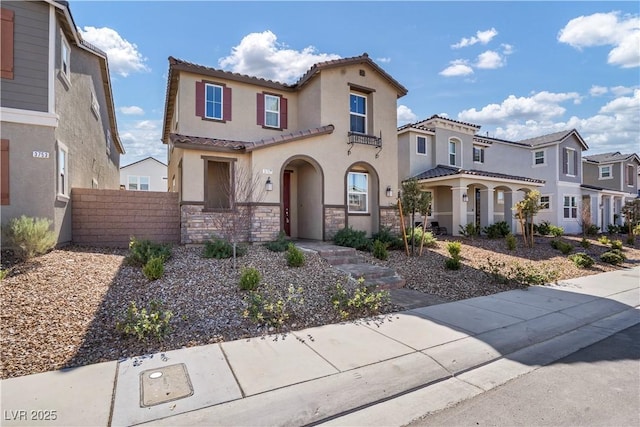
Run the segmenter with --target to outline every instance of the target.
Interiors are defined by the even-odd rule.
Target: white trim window
[[[426,156],[427,154],[427,138],[422,136],[417,136],[416,139],[416,152],[418,155],[422,155]]]
[[[497,200],[497,204],[504,205],[504,195],[505,195],[503,190],[497,190],[496,195]]]
[[[367,101],[366,97],[358,94],[350,93],[350,131],[355,133],[366,134],[367,126]]]
[[[68,199],[69,197],[69,158],[67,146],[58,141],[56,162],[57,176],[57,184],[56,186],[57,196]]]
[[[533,166],[542,166],[546,165],[546,155],[545,150],[538,150],[533,152]]]
[[[128,175],[127,180],[127,189],[135,191],[149,191],[150,176],[140,176]]]
[[[264,96],[264,107],[265,115],[264,122],[266,127],[280,128],[280,97],[266,94]]]
[[[626,179],[626,184],[631,187],[634,186],[634,175],[636,174],[636,170],[637,170],[636,166],[631,164],[627,164],[626,167],[627,172]]]
[[[567,162],[567,173],[566,171],[567,176],[575,177],[578,173],[576,159],[577,159],[576,150],[571,148],[567,148],[566,150]]]
[[[484,161],[485,151],[483,147],[475,146],[473,148],[473,159],[474,163],[484,163]]]
[[[347,180],[348,213],[368,213],[368,173],[360,172],[348,172]]]
[[[71,51],[70,46],[63,33],[61,31],[61,45],[60,52],[61,56],[60,61],[60,72],[63,77],[69,85],[71,80],[70,77],[70,55]]]
[[[205,83],[205,118],[219,120],[223,120],[223,95],[224,91],[222,86],[208,83]]]
[[[96,96],[92,90],[91,95],[91,109],[95,116],[98,121],[100,118],[100,106]]]
[[[576,196],[563,196],[563,219],[577,219],[578,208],[577,204],[577,200]]]
[[[600,166],[599,167],[599,179],[602,180],[607,179],[611,179],[613,178],[612,169],[612,165],[602,165]]]
[[[548,195],[542,195],[540,198],[539,204],[540,206],[540,210],[551,210],[551,197]]]
[[[449,140],[448,148],[449,158],[449,165],[454,166],[456,166],[456,154],[457,150],[456,143],[454,140]]]
[[[107,129],[106,132],[106,137],[105,141],[106,147],[106,151],[107,155],[111,155],[112,137],[110,129]]]

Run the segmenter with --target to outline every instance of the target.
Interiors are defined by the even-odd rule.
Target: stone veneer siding
[[[201,244],[213,237],[223,238],[230,241],[234,236],[241,242],[261,242],[272,241],[276,239],[280,230],[280,205],[266,205],[257,204],[253,205],[251,214],[247,213],[249,206],[245,205],[237,206],[237,210],[233,212],[217,211],[205,211],[203,205],[186,205],[181,206],[181,244]]]
[[[72,242],[81,245],[104,247],[128,247],[131,236],[139,239],[147,239],[159,243],[180,243],[180,213],[177,193],[73,188],[71,192],[72,216]]]
[[[346,210],[344,206],[325,206],[324,211],[325,222],[324,233],[324,241],[332,240],[336,233],[340,230],[346,227]]]
[[[386,227],[390,229],[391,233],[398,235],[401,235],[401,228],[399,210],[394,207],[380,207],[380,228]]]

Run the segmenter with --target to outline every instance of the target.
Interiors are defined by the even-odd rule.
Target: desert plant
[[[534,234],[534,224],[533,219],[541,208],[540,201],[541,193],[537,190],[531,190],[526,195],[524,199],[514,205],[512,209],[515,213],[515,217],[519,220],[523,233],[522,233],[524,242],[526,246],[533,248],[535,242],[533,234]]]
[[[620,240],[614,240],[610,242],[611,248],[611,249],[615,249],[622,250],[623,248],[623,242]]]
[[[341,246],[350,247],[354,248],[358,250],[368,250],[370,242],[366,237],[366,232],[361,230],[355,230],[350,226],[338,230],[333,239],[336,245]]]
[[[607,231],[609,235],[618,234],[620,231],[620,226],[619,226],[615,224],[608,224],[607,227]]]
[[[446,246],[447,250],[452,258],[459,258],[461,251],[461,243],[456,241],[452,241],[454,242],[448,242]]]
[[[359,286],[351,292],[347,291],[341,284],[336,284],[336,290],[331,300],[334,308],[338,313],[342,320],[347,320],[353,318],[365,317],[379,314],[382,307],[390,302],[390,296],[388,291],[376,291],[363,285],[363,279],[359,279]]]
[[[627,245],[632,246],[636,245],[635,244],[635,239],[636,239],[634,234],[629,234],[626,239],[626,241]]]
[[[596,236],[599,232],[600,230],[598,226],[594,224],[591,224],[586,230],[586,235],[591,236]]]
[[[1,268],[0,269],[0,280],[4,280],[7,276],[8,277],[10,270],[5,269]]]
[[[388,252],[386,244],[376,239],[373,243],[373,248],[372,253],[375,258],[382,260],[387,260],[388,258]]]
[[[581,240],[580,244],[583,248],[588,249],[591,245],[591,244],[587,239],[583,237]]]
[[[266,248],[274,252],[283,252],[287,250],[289,242],[284,231],[281,231],[278,236],[278,238],[274,241],[268,242],[264,244]]]
[[[559,276],[558,271],[543,264],[539,265],[535,264],[528,264],[524,265],[516,262],[508,265],[504,262],[495,261],[491,258],[488,258],[487,263],[480,265],[480,269],[494,282],[506,284],[512,283],[524,286],[542,285],[556,281]]]
[[[161,278],[164,272],[164,257],[153,257],[143,266],[143,273],[147,279],[152,280],[152,281]]]
[[[554,237],[561,237],[564,233],[564,228],[560,226],[550,225],[549,228],[549,233]]]
[[[126,312],[124,319],[120,320],[116,322],[116,330],[127,336],[132,336],[136,338],[140,341],[147,340],[149,336],[153,336],[160,341],[169,334],[171,330],[169,323],[173,315],[171,311],[162,311],[162,303],[156,300],[151,300],[149,309],[145,308],[139,309],[134,301],[131,301]]]
[[[515,237],[513,234],[509,233],[505,238],[507,249],[511,251],[515,250],[517,242]]]
[[[573,245],[567,242],[565,242],[559,239],[553,239],[550,243],[551,247],[557,250],[558,250],[564,254],[569,254],[573,249]]]
[[[534,231],[538,233],[538,234],[542,236],[546,236],[550,234],[550,226],[551,226],[550,222],[545,220],[540,223],[541,224],[534,225]]]
[[[604,245],[609,246],[611,243],[611,239],[610,241],[609,237],[603,235],[598,238],[598,242]]]
[[[165,245],[153,242],[147,239],[139,240],[132,236],[129,243],[129,255],[127,256],[127,260],[131,265],[145,266],[151,258],[162,258],[162,261],[165,261],[171,257],[171,249],[169,245]]]
[[[206,241],[204,246],[203,255],[204,258],[211,258],[222,259],[231,258],[233,255],[233,246],[228,242],[222,239],[217,238],[213,238],[213,239]]]
[[[393,250],[402,249],[404,245],[402,237],[396,234],[392,233],[390,227],[381,227],[379,232],[372,235],[371,240],[373,241],[378,240],[385,244],[389,250]]]
[[[402,210],[405,217],[409,217],[410,215],[411,224],[415,225],[416,223],[415,219],[416,213],[426,218],[429,212],[431,201],[431,193],[423,191],[415,178],[402,182],[401,202]],[[411,240],[411,255],[415,254],[416,239]]]
[[[447,258],[445,261],[445,267],[450,270],[459,270],[461,266],[460,258]]]
[[[485,227],[481,230],[487,235],[488,238],[492,239],[505,237],[512,232],[507,222],[503,221],[498,222]]]
[[[609,250],[611,251],[604,252],[600,257],[601,261],[614,265],[618,265],[623,263],[624,262],[626,258],[622,253],[623,252],[614,250]]]
[[[595,262],[593,258],[587,254],[582,252],[580,252],[567,257],[579,268],[588,268],[594,265]]]
[[[288,266],[293,267],[300,267],[304,265],[305,261],[305,257],[302,251],[298,248],[292,243],[289,243],[286,257]]]
[[[288,286],[287,295],[282,295],[273,287],[269,285],[262,285],[262,291],[258,290],[252,291],[245,297],[246,308],[243,312],[243,316],[260,325],[264,325],[278,329],[291,317],[295,310],[296,306],[301,306],[305,303],[302,295],[303,291],[300,287],[296,289],[293,285]]]
[[[461,225],[459,226],[459,230],[460,234],[464,237],[473,239],[475,237],[480,235],[480,227],[478,226],[474,223],[467,223],[465,226]]]
[[[50,230],[52,221],[46,218],[34,218],[23,215],[18,218],[13,218],[9,220],[7,225],[3,227],[3,246],[7,246],[13,248],[16,256],[25,260],[45,253],[54,248],[56,241],[56,237],[54,232]]]
[[[257,289],[261,279],[261,274],[257,269],[252,267],[242,269],[240,278],[239,283],[239,287],[241,290],[250,291]]]

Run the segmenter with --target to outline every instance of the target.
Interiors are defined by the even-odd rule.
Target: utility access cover
[[[194,391],[187,371],[186,365],[181,363],[160,368],[147,370],[140,373],[140,407],[148,407],[172,401],[193,395]]]

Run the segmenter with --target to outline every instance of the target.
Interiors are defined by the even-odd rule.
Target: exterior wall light
[[[468,203],[468,196],[466,193],[462,195],[462,201],[466,203],[467,201]]]
[[[270,177],[268,177],[265,185],[266,191],[272,191],[273,189],[273,185],[271,181]]]
[[[393,197],[393,193],[392,189],[390,185],[388,185],[386,189],[386,196],[389,197]]]

